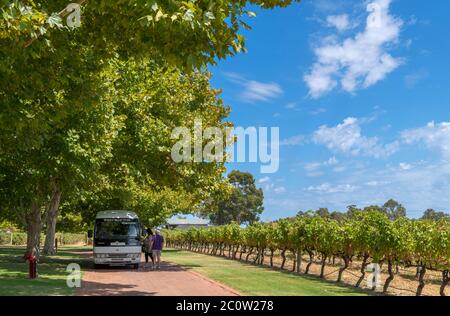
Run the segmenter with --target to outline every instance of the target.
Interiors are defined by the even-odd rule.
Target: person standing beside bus
[[[153,237],[153,233],[151,229],[149,227],[147,230],[147,235],[145,239],[144,240],[144,245],[146,268],[149,261],[149,257],[150,257],[152,264],[152,269],[154,265],[154,258],[152,252],[152,247],[153,243],[152,239]]]
[[[155,230],[155,235],[152,236],[152,252],[154,259],[156,263],[156,268],[160,270],[160,263],[161,253],[164,246],[164,239],[159,230]]]

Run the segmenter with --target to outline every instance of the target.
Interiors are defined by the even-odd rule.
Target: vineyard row
[[[439,271],[442,275],[440,294],[445,297],[445,288],[449,284],[450,256],[450,223],[446,221],[411,220],[403,217],[392,222],[384,213],[375,212],[359,212],[346,220],[338,221],[317,216],[306,215],[292,219],[284,219],[269,223],[258,223],[245,227],[234,224],[204,228],[195,228],[187,230],[171,230],[165,232],[168,246],[215,255],[225,256],[227,251],[231,259],[248,261],[251,256],[254,263],[263,265],[267,252],[269,256],[269,265],[273,267],[273,256],[279,251],[282,259],[281,268],[285,266],[287,252],[294,254],[294,271],[300,273],[302,255],[310,258],[304,270],[305,275],[309,273],[310,266],[316,258],[320,259],[321,268],[320,277],[323,278],[327,261],[340,257],[342,264],[338,273],[337,282],[341,282],[343,273],[354,259],[361,261],[361,274],[355,286],[359,287],[366,276],[366,267],[372,263],[387,264],[388,276],[383,286],[383,292],[386,293],[395,276],[395,270],[400,266],[407,268],[416,267],[418,283],[416,294],[421,295],[424,287],[427,270]]]

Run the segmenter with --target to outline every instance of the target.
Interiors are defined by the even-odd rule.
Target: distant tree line
[[[301,216],[313,213],[321,217],[335,220],[340,221],[354,217],[355,212],[369,212],[374,211],[382,213],[386,215],[389,219],[393,221],[402,218],[406,218],[406,208],[402,204],[397,201],[393,199],[389,199],[388,201],[381,206],[375,205],[368,206],[363,208],[359,208],[355,205],[348,206],[346,212],[332,211],[330,212],[328,208],[320,208],[315,211],[299,211],[296,216]],[[442,211],[437,211],[430,208],[425,211],[420,219],[425,220],[433,220],[437,221],[443,219],[450,219],[450,215]]]

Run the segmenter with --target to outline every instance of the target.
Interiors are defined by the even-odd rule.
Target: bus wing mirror
[[[88,230],[88,238],[92,238],[93,236],[93,231],[92,230]]]

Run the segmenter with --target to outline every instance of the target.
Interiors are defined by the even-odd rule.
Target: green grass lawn
[[[32,280],[28,278],[28,264],[23,260],[24,248],[14,247],[0,247],[0,296],[5,295],[12,295],[16,296],[27,295],[41,295],[45,296],[52,295],[73,295],[74,289],[67,287],[66,282],[67,275],[66,268],[69,263],[78,263],[82,267],[89,265],[89,260],[82,258],[75,252],[88,249],[79,247],[75,248],[65,247],[60,249],[57,255],[50,257],[41,257],[38,267],[39,278]]]
[[[227,259],[179,250],[168,249],[163,252],[163,259],[183,266],[237,290],[242,293],[247,295],[270,296],[364,296],[373,294],[357,288],[338,285],[335,283],[329,282],[312,277],[298,275],[288,272],[280,271]]]

